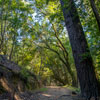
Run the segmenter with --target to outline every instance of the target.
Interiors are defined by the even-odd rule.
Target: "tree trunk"
[[[99,28],[99,32],[100,30],[100,16],[95,4],[95,1],[94,0],[90,0],[90,3],[94,14],[97,21],[98,26]]]
[[[4,8],[4,1],[2,1],[1,14],[0,13],[1,25],[1,35],[0,33],[1,37],[0,40],[1,38],[0,49],[0,54],[2,52],[4,39],[3,28],[3,16],[4,10],[3,12]]]
[[[13,40],[11,51],[9,57],[10,62],[12,59],[12,55],[14,50],[15,42],[15,37],[16,39],[15,33],[12,40]]]
[[[63,11],[64,16],[65,20],[66,28],[67,28],[70,41],[72,48],[72,50],[74,58],[76,68],[78,77],[80,84],[81,92],[82,96],[86,98],[86,99],[90,99],[91,97],[95,97],[95,99],[98,95],[98,93],[97,80],[95,75],[93,63],[90,53],[86,39],[83,31],[82,26],[80,22],[80,21],[77,10],[75,6],[75,4],[73,0],[60,0]]]
[[[76,87],[77,86],[76,79],[74,75],[74,74],[71,69],[68,61],[67,60],[65,61],[61,56],[59,52],[51,48],[49,47],[51,46],[46,45],[48,46],[44,48],[48,49],[51,50],[51,51],[56,53],[58,56],[60,60],[66,67],[68,71],[68,72],[70,75],[72,79],[72,85]]]
[[[53,24],[52,24],[54,32],[55,32],[55,36],[61,46],[59,46],[63,52],[63,54],[65,61],[64,65],[65,65],[72,79],[72,86],[75,86],[76,88],[77,84],[76,78],[74,74],[74,73],[71,68],[68,57],[68,53],[66,49],[61,41],[57,35],[57,32]],[[64,60],[63,59],[63,61],[64,61]]]

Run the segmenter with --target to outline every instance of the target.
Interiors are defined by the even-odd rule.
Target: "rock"
[[[72,95],[76,95],[78,94],[74,91],[72,91]]]

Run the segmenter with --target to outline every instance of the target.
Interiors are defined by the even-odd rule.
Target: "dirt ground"
[[[47,91],[38,93],[35,99],[32,100],[73,100],[72,91],[68,89],[60,87],[52,86],[48,87],[47,86],[48,90]],[[33,97],[34,99],[34,96]]]
[[[66,88],[54,86],[50,86],[45,88],[47,88],[47,91],[42,92],[40,91],[39,90],[33,93],[31,92],[25,92],[21,94],[21,96],[22,100],[77,100],[79,99],[74,99],[72,98],[76,96],[72,96],[72,91]],[[0,96],[0,100],[10,100],[8,99],[9,97],[10,96],[6,96],[9,94],[4,94]]]

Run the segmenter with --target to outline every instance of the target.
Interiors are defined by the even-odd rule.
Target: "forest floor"
[[[36,100],[73,100],[72,95],[72,91],[66,88],[54,86],[49,86],[48,88],[47,86],[47,91],[41,92],[37,94],[37,96],[38,94],[37,99],[33,99]]]
[[[72,91],[68,89],[63,87],[53,86],[48,86],[50,87],[46,87],[45,86],[46,90],[37,90],[33,93],[34,92],[25,92],[21,94],[22,100],[79,100],[74,98],[78,97],[76,95],[72,95]],[[6,98],[3,99],[2,97],[2,99],[0,98],[0,100],[9,100]],[[4,96],[7,94],[1,96],[6,97],[8,96]]]
[[[46,91],[44,87],[44,91],[43,88],[41,92],[41,90],[37,90],[34,95],[33,95],[29,98],[32,98],[28,100],[79,100],[75,98],[78,96],[76,95],[72,95],[72,91],[70,89],[62,87],[58,86],[60,87],[56,86],[49,86],[45,88],[47,89]]]

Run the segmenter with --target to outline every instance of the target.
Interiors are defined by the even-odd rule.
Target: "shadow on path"
[[[52,86],[48,87],[47,86],[48,90],[47,91],[38,93],[37,96],[38,97],[33,100],[73,100],[71,96],[71,94],[72,92],[68,89],[60,87]],[[33,98],[34,98],[34,97],[33,96]]]

